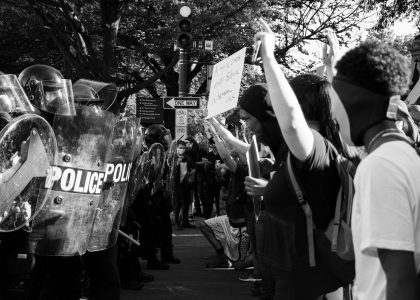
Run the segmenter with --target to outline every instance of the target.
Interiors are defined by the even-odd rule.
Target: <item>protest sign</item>
[[[418,98],[419,100],[420,94],[420,80],[418,80],[416,84],[413,88],[410,93],[407,97],[405,101],[408,105],[417,103],[416,102]]]
[[[210,89],[208,104],[208,113],[207,118],[209,118],[229,110],[236,107],[237,105],[244,63],[246,48],[243,48],[222,61],[214,65]]]

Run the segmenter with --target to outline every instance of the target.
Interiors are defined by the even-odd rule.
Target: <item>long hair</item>
[[[330,91],[332,87],[328,81],[318,76],[310,74],[304,74],[291,79],[290,84],[297,97],[306,120],[316,122],[319,124],[319,131],[322,136],[326,138],[335,146],[339,153],[347,157],[348,155],[346,148],[343,143],[339,134],[339,129],[337,121],[332,117]]]

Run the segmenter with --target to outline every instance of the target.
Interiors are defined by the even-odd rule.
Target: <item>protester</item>
[[[221,158],[217,151],[213,140],[210,140],[209,151],[202,156],[202,161],[196,163],[196,169],[198,174],[201,174],[198,184],[200,198],[203,206],[203,217],[206,219],[212,218],[213,206],[214,205],[216,209],[216,216],[220,216],[220,193],[221,185],[217,179],[216,168],[216,162],[221,160]]]
[[[346,53],[336,65],[337,73],[333,80],[333,86],[339,97],[334,97],[333,110],[340,125],[344,138],[358,146],[364,145],[369,154],[360,164],[356,172],[355,183],[356,192],[353,205],[352,228],[356,260],[356,296],[358,300],[370,299],[419,299],[419,287],[417,275],[420,269],[420,186],[416,181],[420,167],[420,161],[418,154],[409,141],[400,134],[395,124],[395,104],[399,102],[399,97],[407,91],[409,83],[409,66],[407,60],[396,50],[386,43],[375,40],[367,40]]]
[[[252,273],[244,274],[238,278],[242,281],[254,282],[254,289],[253,293],[259,294],[259,281],[262,280],[261,297],[269,299],[271,297],[273,288],[273,280],[267,264],[263,258],[264,254],[263,243],[264,238],[263,229],[265,222],[265,216],[264,205],[262,205],[262,209],[256,224],[255,220],[254,209],[251,197],[247,197],[245,208],[246,208],[246,214],[247,230],[250,238],[251,246],[253,253],[253,263],[254,269]],[[225,143],[228,146],[236,150],[239,156],[242,160],[246,159],[246,153],[250,146],[245,142],[235,137],[232,131],[227,129],[214,119],[210,119],[210,121],[217,133]],[[260,122],[256,127],[256,122],[251,122],[248,126],[250,130],[257,130],[260,135],[262,131],[261,128],[264,128],[266,133],[276,132],[272,130],[277,124],[273,113],[271,123],[269,119],[263,126]],[[260,91],[260,85],[258,85],[253,88],[250,88],[245,94],[253,90]],[[265,107],[259,104],[256,108],[261,113],[264,111]],[[247,188],[245,178],[242,178],[243,182],[240,184]],[[262,181],[262,191],[266,185],[266,181]],[[278,138],[271,136],[276,140]],[[274,123],[274,127],[270,126]],[[247,172],[243,175],[247,176]]]
[[[197,143],[194,138],[188,136],[185,140],[186,146],[185,155],[189,157],[194,163],[192,169],[193,179],[188,183],[190,190],[190,199],[191,197],[190,203],[194,205],[194,209],[193,216],[199,216],[203,213],[201,208],[203,204],[199,194],[199,184],[200,186],[199,178],[201,181],[204,174],[196,174],[200,172],[197,168],[196,163],[201,162],[202,160],[201,152]]]
[[[249,240],[246,225],[246,213],[245,208],[246,200],[246,195],[244,191],[243,181],[247,173],[247,168],[240,161],[238,155],[234,158],[224,145],[214,130],[212,130],[213,134],[213,140],[220,156],[223,161],[229,168],[232,173],[228,188],[228,199],[226,205],[227,216],[223,216],[207,219],[199,223],[199,228],[214,247],[223,260],[224,255],[227,259],[227,261],[207,263],[206,267],[225,267],[226,262],[232,264],[237,268],[243,269],[252,262],[252,256],[249,255]],[[218,241],[216,242],[212,236]]]
[[[275,36],[266,23],[261,21],[264,31],[256,34],[255,41],[261,41],[260,54],[262,58],[272,107],[276,116],[283,138],[291,156],[292,166],[312,210],[314,226],[324,231],[334,215],[337,193],[340,186],[340,181],[334,162],[335,151],[346,155],[345,148],[338,137],[338,130],[331,116],[329,92],[331,88],[327,81],[314,75],[301,75],[288,82],[276,61],[274,55]],[[335,290],[346,283],[333,276],[318,259],[315,267],[309,267],[309,248],[307,234],[309,228],[302,210],[293,191],[289,186],[287,168],[281,166],[266,187],[264,193],[264,201],[272,226],[266,231],[275,230],[266,256],[271,263],[276,282],[274,299],[312,299]],[[242,117],[247,120],[256,118],[255,111],[248,109],[241,102]],[[260,100],[253,107],[260,105]],[[269,140],[267,144],[273,149]]]
[[[175,230],[181,230],[184,228],[195,227],[189,223],[189,208],[191,204],[191,194],[190,185],[187,181],[189,174],[193,173],[194,161],[190,157],[185,154],[186,144],[184,141],[180,140],[177,143],[177,163],[175,177],[175,195],[174,204]]]

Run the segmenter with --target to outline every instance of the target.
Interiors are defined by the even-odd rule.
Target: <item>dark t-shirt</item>
[[[227,214],[229,218],[245,218],[246,216],[245,206],[247,199],[247,195],[245,191],[244,181],[246,176],[248,176],[248,171],[246,166],[242,164],[238,163],[235,173],[231,174],[230,181],[228,187],[228,197],[226,205]]]
[[[306,219],[289,182],[286,163],[275,174],[267,186],[264,195],[264,201],[269,217],[267,233],[270,237],[270,244],[265,250],[267,258],[278,268],[289,270],[308,263],[308,253],[306,227]],[[331,145],[316,131],[312,131],[314,136],[314,147],[306,161],[302,163],[292,159],[293,169],[303,193],[304,198],[308,201],[311,207],[315,226],[320,229],[325,229],[334,215],[336,198],[340,185],[340,180],[333,160],[334,156],[334,151]]]

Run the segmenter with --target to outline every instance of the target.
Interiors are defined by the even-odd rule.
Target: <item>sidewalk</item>
[[[251,296],[252,283],[239,282],[238,276],[244,272],[231,269],[205,269],[206,258],[210,258],[215,256],[215,252],[212,247],[202,235],[198,229],[195,228],[191,229],[185,229],[180,231],[174,230],[174,255],[182,260],[180,265],[172,265],[169,271],[150,271],[144,266],[143,270],[148,273],[152,273],[155,277],[155,281],[150,283],[146,283],[143,289],[139,291],[122,290],[121,296],[121,300],[135,300],[133,299],[152,300],[191,299],[198,300],[215,299],[219,300],[230,299],[259,299]]]

